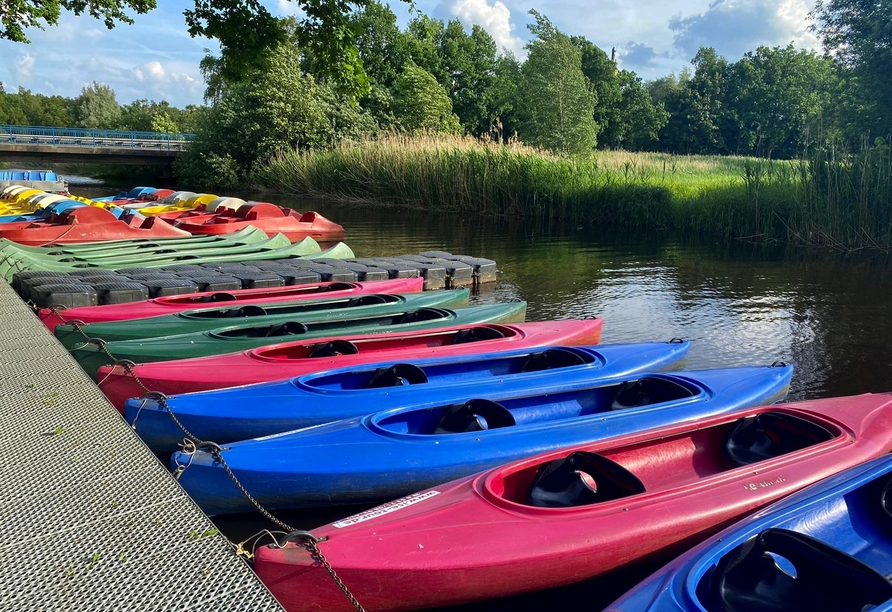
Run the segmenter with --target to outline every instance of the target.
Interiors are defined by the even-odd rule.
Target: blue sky
[[[522,57],[531,7],[548,16],[559,29],[571,35],[582,35],[609,52],[615,46],[620,65],[647,80],[682,70],[701,46],[712,46],[732,62],[759,45],[785,45],[792,42],[799,48],[818,49],[818,41],[808,29],[807,15],[815,0],[416,0],[416,9],[440,19],[459,19],[468,25],[476,23],[488,29],[500,47]],[[45,30],[29,29],[30,45],[0,40],[0,81],[9,92],[20,86],[47,95],[78,96],[83,86],[95,80],[112,86],[121,104],[140,99],[167,100],[176,107],[201,103],[204,86],[198,67],[206,49],[217,50],[213,41],[189,37],[181,12],[193,4],[189,1],[158,0],[159,7],[147,15],[135,16],[135,26],[120,25],[108,31],[100,20],[63,13],[59,25]],[[296,6],[287,0],[264,0],[267,7],[278,15],[294,14]],[[389,2],[404,26],[410,17],[405,3]]]

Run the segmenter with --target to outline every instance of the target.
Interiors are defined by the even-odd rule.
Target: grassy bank
[[[763,241],[776,241],[847,250],[866,248],[889,250],[892,246],[892,216],[889,199],[892,186],[892,168],[887,147],[871,147],[849,157],[819,150],[807,159],[787,162],[728,157],[684,157],[648,153],[601,152],[586,158],[559,157],[520,145],[503,146],[458,138],[406,138],[394,137],[310,153],[292,152],[274,159],[258,173],[257,181],[267,188],[300,195],[331,197],[354,201],[370,201],[455,212],[565,219],[581,224],[614,224],[637,228],[667,228]]]

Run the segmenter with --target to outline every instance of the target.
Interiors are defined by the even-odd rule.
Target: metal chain
[[[313,559],[324,567],[334,582],[358,612],[365,612],[364,608],[339,577],[334,569],[319,549],[317,544],[319,540],[306,531],[298,531],[286,523],[278,519],[262,506],[248,491],[242,484],[222,456],[222,448],[214,442],[201,440],[186,429],[170,408],[165,394],[149,390],[136,374],[134,370],[135,363],[129,360],[118,360],[106,349],[104,340],[98,339],[97,345],[112,359],[115,366],[121,366],[134,380],[144,392],[143,399],[153,396],[187,438],[190,443],[188,447],[184,447],[184,452],[191,454],[204,447],[223,468],[233,483],[243,495],[255,508],[261,515],[274,524],[288,532],[300,534],[301,543],[311,555]]]

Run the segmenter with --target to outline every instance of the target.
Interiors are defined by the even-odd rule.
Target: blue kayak
[[[892,457],[886,455],[837,474],[788,497],[733,525],[668,564],[607,608],[616,612],[725,612],[811,612],[824,610],[837,612],[892,612],[892,586],[887,578],[892,572]]]
[[[674,341],[576,347],[529,348],[506,351],[417,360],[410,363],[386,362],[326,371],[274,382],[172,396],[164,400],[178,420],[196,437],[221,443],[243,440],[397,408],[424,405],[433,406],[464,401],[474,397],[518,397],[534,391],[540,394],[564,391],[605,383],[634,373],[665,370],[680,363],[688,353],[690,342]],[[156,399],[129,399],[124,406],[125,418],[154,452],[176,451],[184,435]]]
[[[385,501],[527,456],[556,449],[776,401],[786,393],[793,373],[792,366],[782,364],[659,374],[636,374],[567,391],[533,392],[508,398],[475,395],[461,403],[443,405],[432,402],[415,407],[397,409],[223,446],[222,456],[244,486],[265,508],[278,509]],[[200,450],[193,453],[176,452],[171,459],[173,467],[186,466],[179,481],[207,514],[242,512],[253,508],[237,489],[210,451]]]

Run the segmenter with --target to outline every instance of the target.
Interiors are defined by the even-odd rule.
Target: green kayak
[[[348,259],[354,257],[352,250],[344,243],[339,243],[328,249],[319,251],[318,243],[302,241],[282,248],[258,249],[254,252],[235,252],[228,254],[206,255],[194,254],[164,254],[151,258],[140,259],[138,266],[151,268],[183,264],[238,262],[299,258],[304,259]],[[8,255],[0,254],[0,275],[10,283],[15,273],[25,271],[36,271],[40,270],[62,272],[72,272],[87,269],[105,269],[114,270],[129,266],[107,261],[95,262],[84,262],[80,261],[64,262],[31,257],[26,254]]]
[[[218,246],[235,243],[244,244],[263,241],[269,238],[265,232],[253,227],[249,227],[227,235],[211,236],[171,237],[150,239],[148,238],[91,242],[49,246],[29,246],[20,244],[4,238],[0,240],[0,253],[7,247],[13,247],[20,251],[33,254],[49,254],[57,252],[85,256],[93,253],[112,252],[118,253],[131,249],[146,249],[156,244],[165,248],[194,248],[198,245]]]
[[[296,320],[276,325],[255,326],[251,324],[223,327],[210,331],[148,339],[103,343],[87,343],[71,348],[71,353],[89,375],[96,381],[98,367],[120,360],[129,360],[136,363],[181,359],[237,352],[288,341],[359,334],[400,332],[479,323],[507,323],[524,321],[527,302],[510,302],[453,309],[439,308],[426,308],[339,320],[305,322]]]
[[[295,320],[303,322],[354,318],[434,306],[453,307],[467,304],[470,294],[468,288],[405,294],[371,294],[298,300],[225,307],[218,306],[183,311],[173,314],[135,319],[77,325],[70,323],[56,326],[54,332],[58,340],[68,349],[84,342],[86,338],[101,338],[107,342],[152,338],[185,334],[213,330],[222,327],[249,325],[253,327],[279,324]]]

